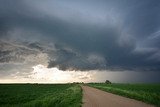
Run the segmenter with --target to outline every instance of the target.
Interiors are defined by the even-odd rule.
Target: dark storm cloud
[[[0,72],[0,76],[1,80],[3,78],[9,77],[11,78],[15,76],[13,75],[22,76],[26,76],[26,78],[33,69],[32,67],[40,63],[47,66],[48,58],[47,54],[43,52],[48,50],[43,43],[43,47],[40,43],[33,42],[35,43],[29,42],[18,42],[8,41],[1,39],[3,40],[0,40]]]
[[[0,0],[0,34],[1,38],[14,38],[18,41],[25,38],[26,41],[33,41],[33,39],[39,42],[53,43],[55,46],[55,50],[45,50],[41,47],[39,43],[31,43],[26,47],[33,49],[37,49],[41,52],[45,53],[50,57],[48,67],[57,67],[64,70],[70,69],[71,70],[89,70],[98,69],[100,70],[105,69],[116,70],[114,69],[125,70],[123,69],[132,70],[140,70],[145,71],[149,70],[158,71],[160,70],[160,50],[159,42],[160,38],[160,12],[160,2],[157,0],[143,0],[139,1],[137,0],[131,1],[127,0],[117,1],[119,0],[111,1],[113,0],[91,1],[92,0],[84,1],[58,1],[45,0],[47,1],[37,0],[32,1],[30,0],[17,0],[13,1],[9,0]],[[9,56],[5,60],[6,62],[8,58],[12,59],[9,55],[10,52],[7,50],[0,53],[1,56]],[[32,32],[34,33],[27,33]]]
[[[25,43],[25,45],[23,44],[19,44],[6,41],[0,40],[0,63],[21,63],[25,62],[26,57],[27,57],[31,55],[35,56],[39,53],[41,52],[41,48],[39,45],[39,47],[35,44],[37,43]]]
[[[53,52],[54,53],[50,53],[50,57],[52,57],[55,59],[50,59],[48,67],[50,68],[51,67],[57,67],[62,70],[90,70],[97,69],[101,70],[106,68],[106,62],[104,58],[100,56],[94,54],[90,55],[86,56],[88,55],[82,55],[72,50],[65,49],[61,48],[58,48],[58,50]]]

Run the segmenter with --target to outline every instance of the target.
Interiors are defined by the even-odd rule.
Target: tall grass
[[[0,87],[0,107],[81,107],[82,97],[82,91],[79,85],[73,84],[1,84]]]
[[[147,103],[156,105],[156,106],[160,107],[160,84],[113,84],[97,83],[91,83],[93,84],[88,84],[88,85],[105,91],[120,95],[130,98],[142,101]]]

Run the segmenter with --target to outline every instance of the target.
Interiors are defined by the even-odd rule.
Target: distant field
[[[73,84],[0,84],[0,107],[81,107],[82,97],[82,91],[79,85]]]
[[[148,103],[153,104],[159,107],[160,107],[160,84],[113,84],[97,83],[92,83],[88,84],[88,85],[105,91],[120,95],[124,96],[138,100]]]

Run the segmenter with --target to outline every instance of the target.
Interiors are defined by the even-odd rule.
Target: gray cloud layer
[[[124,0],[120,1],[116,0],[115,1],[109,0],[93,1],[89,0],[85,1],[76,1],[72,0],[68,1],[34,0],[35,1],[29,0],[0,0],[0,36],[1,40],[8,39],[17,42],[21,42],[21,45],[24,45],[33,51],[20,49],[20,51],[14,50],[15,55],[9,50],[4,50],[6,44],[1,44],[0,59],[0,63],[5,63],[11,61],[16,61],[20,62],[25,60],[22,58],[28,53],[30,54],[35,52],[35,47],[38,53],[44,53],[48,55],[48,67],[58,67],[59,69],[66,70],[68,69],[73,70],[92,70],[97,69],[101,70],[106,69],[115,70],[122,70],[155,71],[160,71],[160,44],[159,46],[160,38],[160,2],[157,0],[140,0],[142,1],[134,0],[135,1]],[[41,46],[41,43],[49,43],[47,46],[48,48],[51,43],[54,49],[45,50],[46,47]],[[31,44],[26,46],[24,41],[30,41]],[[20,55],[24,56],[17,59]]]

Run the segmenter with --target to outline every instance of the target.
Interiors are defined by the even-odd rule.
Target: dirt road
[[[154,106],[146,104],[142,102],[135,100],[127,98],[113,94],[106,92],[93,88],[86,86],[82,86],[83,92],[83,106],[81,107],[154,107]]]

